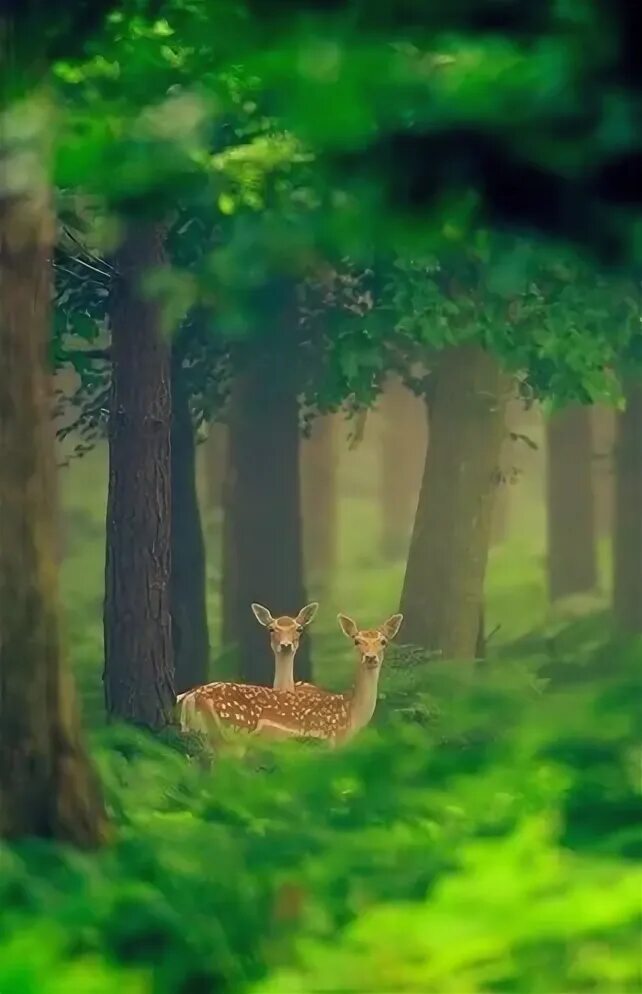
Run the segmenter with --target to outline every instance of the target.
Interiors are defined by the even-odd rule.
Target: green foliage
[[[400,11],[383,18],[376,6],[357,2],[330,5],[311,18],[310,3],[270,38],[269,51],[256,52],[256,70],[271,87],[280,116],[311,145],[324,148],[353,201],[361,232],[372,238],[385,229],[406,238],[410,232],[439,233],[449,226],[454,203],[460,205],[474,190],[476,203],[467,215],[473,226],[509,226],[536,231],[591,248],[608,261],[640,259],[639,140],[633,123],[640,114],[639,65],[631,40],[640,24],[629,5],[587,5],[580,2],[541,3],[534,13],[528,3],[459,3],[449,9],[406,3]]]
[[[58,262],[59,306],[65,331],[91,337],[91,321],[101,322],[113,275],[103,261],[107,246],[90,260],[97,223],[114,240],[113,215],[147,213],[169,220],[168,246],[172,269],[150,283],[162,300],[166,326],[180,330],[196,420],[220,416],[229,378],[258,350],[280,347],[297,361],[292,372],[306,401],[305,420],[316,411],[373,404],[390,369],[409,375],[416,359],[425,366],[427,352],[474,338],[496,352],[533,393],[556,402],[618,398],[618,375],[639,353],[639,289],[633,277],[602,274],[569,249],[490,232],[483,211],[483,191],[465,168],[432,177],[437,200],[429,216],[409,218],[385,208],[385,156],[362,154],[390,138],[476,129],[510,145],[519,119],[537,130],[525,155],[565,173],[565,183],[584,161],[573,138],[552,141],[545,128],[580,113],[585,66],[577,38],[599,36],[594,22],[571,22],[550,10],[538,26],[539,44],[527,51],[514,36],[450,35],[426,13],[413,28],[365,21],[363,34],[354,35],[354,22],[294,18],[290,29],[266,41],[255,10],[236,3],[186,4],[175,0],[156,18],[118,11],[82,60],[59,62],[53,67],[60,112],[55,175],[79,214],[94,212],[73,252]],[[54,346],[56,362],[71,362],[84,380],[89,438],[93,440],[108,373],[71,347]],[[298,336],[286,325],[280,286],[286,281],[302,301]],[[358,158],[357,171],[327,168],[347,149]],[[393,168],[406,168],[404,146],[394,149]],[[284,308],[291,314],[300,304],[292,300]]]
[[[398,335],[397,347],[409,355],[421,345],[429,352],[475,340],[500,357],[503,364],[520,376],[524,393],[559,404],[575,399],[586,404],[620,399],[620,378],[630,364],[639,339],[640,295],[636,281],[621,274],[605,273],[577,254],[550,244],[503,237],[480,229],[464,243],[460,239],[437,255],[398,260],[388,273],[382,297],[382,310],[395,316]]]
[[[76,971],[98,971],[92,990],[102,991],[123,970],[120,987],[157,992],[211,990],[383,992],[593,991],[634,994],[637,982],[642,802],[636,776],[639,749],[633,704],[640,647],[603,646],[587,654],[570,632],[566,637],[570,652],[541,675],[531,664],[500,661],[468,675],[398,652],[375,727],[347,749],[331,753],[319,747],[246,745],[239,755],[219,755],[212,769],[190,745],[190,759],[180,739],[162,744],[130,729],[112,728],[100,733],[94,745],[112,813],[120,828],[112,849],[91,857],[35,842],[0,849],[0,978],[10,977],[22,960],[23,975],[73,978]],[[26,964],[14,944],[25,929],[40,952]]]

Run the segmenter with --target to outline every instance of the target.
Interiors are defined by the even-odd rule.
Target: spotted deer
[[[304,630],[312,621],[316,615],[319,606],[316,601],[304,606],[295,618],[288,616],[273,617],[267,608],[257,603],[252,603],[251,608],[258,622],[269,631],[270,644],[274,657],[275,665],[273,689],[281,691],[302,691],[320,693],[326,693],[309,682],[294,681],[294,659],[299,646],[300,638]]]
[[[325,740],[332,746],[348,741],[370,722],[376,707],[379,676],[387,644],[397,635],[403,618],[401,614],[393,615],[378,629],[359,630],[352,618],[339,614],[338,620],[343,633],[355,643],[358,659],[356,677],[352,691],[346,694],[311,694],[257,687],[246,687],[247,694],[241,695],[227,689],[238,685],[222,684],[200,687],[185,696],[181,722],[186,727],[201,731],[215,739],[224,738],[224,729],[229,727],[271,738],[315,738]]]
[[[256,727],[256,734],[277,738],[295,737],[324,739],[334,746],[349,740],[370,723],[375,710],[378,693],[378,683],[386,647],[398,633],[404,616],[400,614],[393,615],[378,628],[360,630],[355,622],[346,615],[338,614],[338,622],[343,634],[354,643],[358,656],[356,675],[352,690],[344,694],[326,694],[317,697],[290,693],[273,697],[263,708]]]
[[[309,683],[294,682],[294,660],[304,629],[313,621],[318,609],[318,603],[312,602],[301,609],[296,617],[282,616],[274,619],[268,609],[255,603],[250,606],[257,620],[269,630],[271,647],[274,655],[275,667],[273,688],[256,685],[219,681],[193,688],[177,697],[180,724],[183,730],[191,729],[208,735],[212,732],[220,731],[220,724],[253,731],[262,708],[270,699],[265,695],[273,691],[284,692],[327,693]]]

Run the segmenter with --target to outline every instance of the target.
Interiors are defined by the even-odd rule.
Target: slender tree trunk
[[[9,198],[0,175],[0,836],[11,838],[37,835],[91,848],[106,838],[107,824],[98,786],[85,750],[73,687],[64,661],[61,643],[57,579],[57,546],[55,534],[56,477],[50,389],[51,381],[46,360],[51,320],[51,264],[54,223],[44,182],[27,189],[34,177],[24,175],[22,163],[17,175],[26,187]],[[0,146],[5,168],[17,169],[9,150]]]
[[[221,642],[224,647],[231,647],[239,637],[237,616],[239,599],[238,586],[238,563],[234,547],[235,537],[234,506],[237,492],[236,475],[228,436],[228,443],[226,447],[226,461],[223,485],[223,517],[221,541]]]
[[[171,483],[172,487],[171,516],[172,530],[171,567],[171,598],[172,632],[175,672],[175,685],[177,693],[207,682],[209,663],[209,639],[206,600],[206,572],[205,551],[196,486],[196,460],[194,431],[180,354],[175,348],[172,357]]]
[[[616,423],[616,414],[614,408],[597,404],[593,410],[593,480],[595,499],[596,528],[598,537],[607,536],[613,534],[614,512],[614,454]]]
[[[334,414],[316,418],[313,423],[310,437],[302,439],[301,446],[302,514],[303,523],[304,557],[306,576],[314,578],[317,583],[328,584],[336,568],[338,535],[336,470],[337,466],[336,421]]]
[[[597,562],[595,512],[593,488],[593,448],[591,412],[589,407],[573,406],[552,416],[547,423],[547,486],[548,564],[549,596],[553,602],[566,596],[593,591],[597,586]]]
[[[170,608],[171,477],[170,440],[171,405],[169,348],[159,331],[159,307],[142,292],[141,281],[146,273],[164,263],[163,230],[158,226],[142,224],[131,226],[115,260],[119,275],[111,310],[112,348],[112,390],[110,407],[105,614],[105,692],[108,715],[159,730],[172,722],[175,698]]]
[[[430,440],[401,600],[405,640],[448,658],[474,660],[477,647],[483,601],[483,590],[501,446],[505,429],[505,410],[511,382],[490,354],[473,345],[444,350],[439,359],[434,392],[430,402]]]
[[[250,683],[272,685],[274,664],[265,632],[257,623],[250,609],[251,602],[263,603],[275,614],[295,614],[306,602],[303,567],[299,465],[299,416],[296,386],[287,375],[287,365],[275,351],[269,354],[255,353],[250,366],[234,383],[230,405],[228,448],[229,458],[226,511],[226,565],[233,568],[232,576],[223,585],[224,594],[234,599],[224,607],[227,640],[239,646],[242,675]],[[295,660],[297,679],[310,679],[309,637],[302,641]]]
[[[613,605],[616,619],[622,630],[636,634],[642,633],[642,384],[638,381],[627,383],[626,392],[626,410],[618,415],[615,456],[616,471],[615,486]]]
[[[217,422],[212,422],[208,428],[208,436],[202,447],[202,462],[205,480],[205,490],[208,512],[217,512],[222,509],[224,502],[224,492],[226,465],[227,435],[227,425]]]
[[[381,552],[386,559],[394,559],[406,555],[416,509],[427,442],[427,421],[425,405],[399,379],[391,379],[382,396],[380,405],[381,415],[380,453],[382,529],[381,536]]]

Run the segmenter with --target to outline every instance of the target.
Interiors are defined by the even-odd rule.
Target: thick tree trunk
[[[336,568],[338,535],[336,471],[337,467],[336,420],[334,415],[325,415],[314,420],[310,437],[302,439],[301,446],[302,514],[303,525],[304,557],[306,576],[323,585],[331,581],[333,573]]]
[[[613,604],[616,621],[623,631],[637,634],[642,633],[642,382],[628,382],[626,389],[626,410],[618,416],[615,455],[616,472],[615,477],[615,497],[613,571]]]
[[[427,421],[425,405],[399,379],[390,379],[380,401],[381,421],[380,447],[381,497],[381,551],[385,559],[396,559],[406,555],[416,509],[427,443]]]
[[[171,503],[172,540],[171,557],[171,608],[176,692],[180,693],[192,687],[207,682],[209,665],[209,639],[206,600],[206,572],[205,551],[196,486],[196,460],[194,431],[180,355],[176,350],[172,356]]]
[[[591,412],[589,407],[573,406],[552,416],[547,422],[547,502],[549,595],[552,602],[567,596],[593,591],[597,586],[597,561],[594,495],[593,490],[593,448]]]
[[[224,596],[233,599],[223,609],[226,642],[238,645],[242,676],[249,683],[272,685],[274,664],[265,632],[257,623],[250,609],[251,602],[263,603],[275,614],[294,614],[306,603],[303,564],[300,500],[298,404],[296,386],[287,375],[287,366],[276,352],[267,354],[255,353],[250,366],[234,383],[230,405],[228,446],[229,462],[226,484],[225,569],[233,571],[223,582]],[[307,636],[301,643],[295,662],[297,679],[310,679],[310,659],[309,640]]]
[[[0,177],[0,837],[41,836],[91,848],[106,838],[107,824],[98,786],[85,750],[73,688],[63,660],[58,606],[54,438],[51,418],[50,375],[46,368],[51,316],[51,265],[54,224],[46,194],[42,189],[4,199]]]
[[[593,480],[595,499],[595,512],[597,535],[599,537],[612,535],[614,519],[614,454],[616,423],[616,414],[614,408],[603,405],[596,405],[593,411]]]
[[[140,284],[146,273],[164,263],[162,228],[142,223],[130,228],[116,258],[119,277],[111,306],[112,354],[112,385],[109,432],[109,476],[104,630],[105,634],[105,693],[108,715],[158,730],[173,721],[174,700],[174,671],[170,611],[171,474],[170,443],[171,398],[169,349],[159,330],[159,306],[145,295]]]
[[[450,659],[473,660],[476,652],[482,611],[484,582],[501,446],[505,429],[505,410],[511,382],[491,355],[474,345],[445,350],[439,358],[433,395],[430,404],[430,440],[401,600],[405,640]]]

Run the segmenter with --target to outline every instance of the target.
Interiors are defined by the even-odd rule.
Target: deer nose
[[[366,664],[371,665],[378,663],[378,656],[375,654],[364,654],[364,660]]]
[[[281,641],[280,647],[282,652],[283,651],[290,650],[292,647],[292,641]]]

